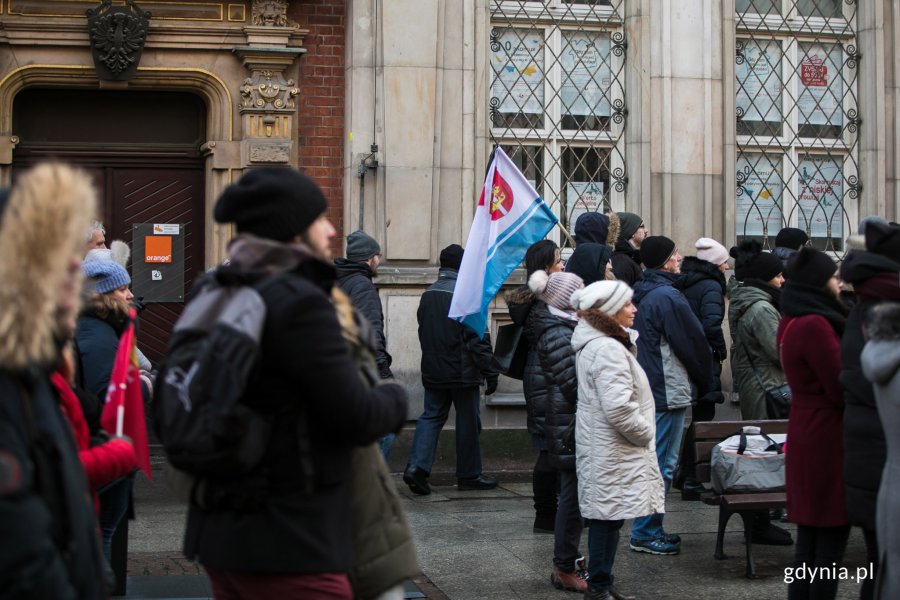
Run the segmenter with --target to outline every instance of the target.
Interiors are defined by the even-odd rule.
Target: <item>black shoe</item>
[[[474,490],[489,490],[497,487],[498,483],[496,479],[489,478],[482,474],[477,477],[471,478],[459,478],[457,486],[459,491]]]
[[[428,473],[421,469],[412,465],[408,465],[403,475],[403,479],[413,493],[419,495],[430,495],[431,489],[428,480]]]
[[[555,530],[555,515],[553,518],[547,517],[535,517],[533,525],[533,532],[537,534],[553,534]]]
[[[696,501],[701,500],[703,494],[707,493],[710,491],[699,482],[692,480],[685,480],[681,489],[681,498],[685,501]]]
[[[621,592],[612,584],[609,588],[609,595],[615,600],[637,600],[637,596],[626,595]]]
[[[602,591],[593,591],[589,589],[583,595],[584,600],[612,600],[612,596],[610,594],[608,590]]]
[[[794,543],[792,537],[788,531],[770,523],[764,530],[760,528],[751,530],[751,540],[753,544],[768,545],[777,545],[788,546]]]

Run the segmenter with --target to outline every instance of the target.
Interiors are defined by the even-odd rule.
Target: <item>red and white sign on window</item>
[[[823,87],[827,86],[827,82],[828,76],[827,71],[827,67],[819,56],[812,56],[801,62],[800,69],[800,77],[803,84],[808,87]]]

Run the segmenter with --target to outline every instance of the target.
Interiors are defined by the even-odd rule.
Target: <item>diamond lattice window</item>
[[[564,227],[569,230],[580,213],[624,206],[624,195],[627,183],[623,134],[627,113],[624,92],[624,68],[626,44],[622,31],[622,0],[548,0],[544,2],[521,0],[494,0],[491,9],[490,59],[490,120],[492,141],[503,148],[559,216]],[[561,235],[559,242],[566,245],[567,240]]]
[[[736,231],[738,239],[754,238],[773,248],[775,235],[784,225],[805,229],[814,247],[844,254],[844,243],[858,217],[857,200],[861,187],[858,179],[857,132],[859,121],[856,87],[858,56],[856,48],[856,0],[737,0],[735,85],[737,150]]]

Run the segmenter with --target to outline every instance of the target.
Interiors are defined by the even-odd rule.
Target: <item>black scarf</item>
[[[765,281],[757,279],[747,278],[742,282],[744,285],[758,289],[768,294],[771,298],[771,302],[776,309],[780,311],[781,294],[782,290],[771,285]]]
[[[843,334],[848,310],[836,297],[827,290],[803,283],[792,281],[788,281],[783,288],[781,310],[786,316],[797,317],[813,314],[822,316],[830,323],[839,336]]]

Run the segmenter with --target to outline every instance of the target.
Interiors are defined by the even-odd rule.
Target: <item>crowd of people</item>
[[[795,567],[831,567],[842,562],[851,526],[863,527],[869,561],[878,566],[878,578],[864,581],[860,598],[900,596],[900,534],[891,519],[900,473],[897,407],[900,356],[900,225],[867,217],[839,269],[831,254],[811,248],[805,231],[788,227],[778,233],[772,253],[750,238],[730,249],[706,236],[695,241],[694,255],[683,257],[672,238],[650,233],[638,214],[589,212],[577,218],[570,257],[550,239],[533,244],[523,257],[527,283],[506,293],[507,306],[528,347],[523,379],[528,431],[537,455],[533,473],[534,532],[554,535],[549,584],[594,600],[633,598],[615,586],[614,563],[624,522],[631,519],[628,548],[660,557],[681,552],[681,535],[664,528],[666,495],[674,485],[688,501],[708,493],[694,469],[692,422],[710,421],[725,398],[721,379],[724,360],[730,366],[743,420],[788,418],[787,513],[758,512],[750,529],[753,543],[795,545]],[[229,244],[228,272],[257,287],[266,309],[260,345],[261,361],[241,402],[269,420],[263,455],[252,469],[228,478],[205,477],[189,508],[183,552],[204,566],[216,598],[402,599],[402,582],[419,572],[412,536],[386,465],[395,435],[408,419],[407,391],[393,376],[375,278],[382,247],[362,230],[348,235],[345,256],[333,261],[326,199],[314,182],[292,169],[258,168],[247,172],[220,195],[213,210],[217,222],[234,224],[238,236]],[[131,439],[105,431],[101,422],[120,339],[134,316],[127,250],[107,248],[93,187],[83,171],[47,163],[22,174],[11,189],[0,190],[0,493],[5,552],[0,555],[0,596],[12,598],[104,598],[110,588],[110,542],[129,510],[138,459]],[[458,490],[489,490],[499,483],[482,471],[480,398],[497,390],[500,373],[489,339],[447,316],[465,249],[454,243],[441,251],[438,280],[422,294],[417,314],[425,408],[417,422],[402,480],[415,495],[428,495],[440,431],[454,406]],[[834,598],[836,579],[791,582],[788,598]],[[786,385],[793,392],[789,407],[769,401],[770,391]],[[152,397],[151,366],[142,358],[141,393]],[[797,524],[797,539],[774,522],[779,517]],[[587,557],[579,546],[587,527]]]

